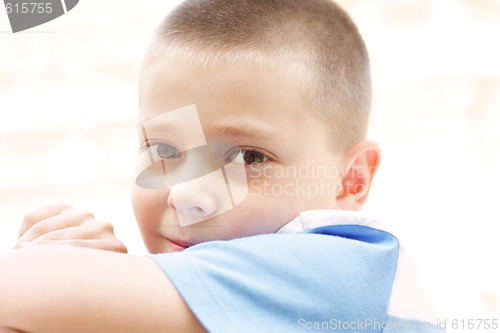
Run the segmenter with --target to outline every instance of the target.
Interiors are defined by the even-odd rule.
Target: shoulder
[[[309,233],[260,235],[227,241],[217,241],[200,244],[178,253],[160,254],[151,256],[169,277],[192,311],[209,331],[226,331],[238,327],[242,332],[269,331],[269,327],[275,332],[292,332],[300,327],[300,320],[311,322],[330,320],[333,314],[340,314],[342,319],[354,318],[369,315],[383,322],[392,285],[397,259],[397,242],[390,234],[363,226],[338,226],[318,228]]]

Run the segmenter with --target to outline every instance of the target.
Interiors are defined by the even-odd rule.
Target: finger
[[[122,242],[115,238],[110,238],[108,239],[77,239],[67,240],[69,239],[61,240],[38,240],[31,242],[26,242],[20,243],[18,248],[22,248],[34,246],[53,245],[51,244],[60,245],[66,245],[89,248],[107,251],[123,253],[127,253],[127,248]]]
[[[33,225],[19,238],[19,242],[32,241],[44,235],[54,231],[68,228],[81,225],[84,223],[95,220],[95,218],[93,214],[87,211],[75,210],[76,209],[71,209],[65,211],[58,215],[50,217],[37,223]]]
[[[28,229],[30,229],[33,225],[50,217],[55,216],[60,214],[64,211],[73,207],[63,203],[56,203],[40,207],[28,213],[24,218],[21,224],[19,232],[19,237],[22,237]]]
[[[33,240],[33,241],[44,240],[59,240],[82,239],[103,239],[115,237],[114,234],[113,227],[110,223],[104,222],[99,222],[93,220],[93,221],[76,226],[72,226],[67,228],[62,229],[58,229],[47,233]]]

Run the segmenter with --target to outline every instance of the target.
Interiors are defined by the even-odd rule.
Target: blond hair
[[[166,53],[181,55],[187,61],[207,66],[212,66],[227,63],[250,62],[275,68],[286,66],[293,71],[309,106],[331,129],[333,147],[342,151],[360,141],[366,136],[371,100],[371,84],[369,60],[365,45],[355,25],[345,11],[330,0],[186,0],[175,9],[161,22],[155,34],[145,61]]]

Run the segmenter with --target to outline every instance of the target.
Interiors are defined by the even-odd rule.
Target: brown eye
[[[244,150],[242,151],[243,155],[243,159],[246,165],[247,164],[258,164],[263,162],[268,159],[265,155],[259,152],[255,151],[248,150]]]
[[[239,164],[249,165],[254,164],[259,164],[264,162],[269,159],[267,156],[260,152],[255,150],[238,149],[233,151],[229,156],[226,162],[233,162]]]
[[[180,153],[178,152],[176,148],[168,144],[157,144],[156,147],[157,145],[156,151],[159,158],[165,159],[174,158],[178,158],[180,157]]]

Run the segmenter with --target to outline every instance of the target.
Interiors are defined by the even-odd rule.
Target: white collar
[[[373,227],[381,222],[377,220],[369,217],[357,211],[337,210],[309,210],[304,212],[278,230],[277,233],[296,233],[324,226],[352,224],[361,225]]]

